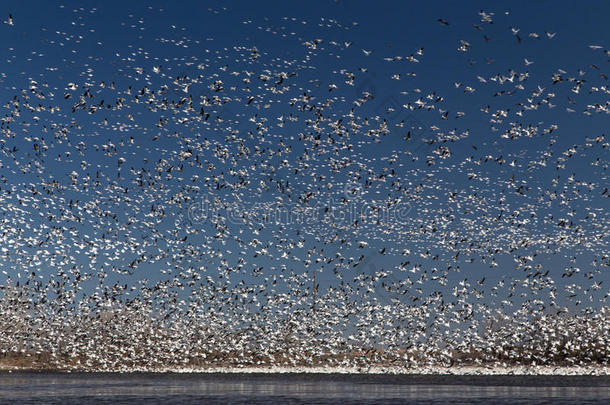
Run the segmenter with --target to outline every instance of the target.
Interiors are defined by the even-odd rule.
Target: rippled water
[[[363,403],[369,404],[428,403],[493,403],[497,404],[554,403],[573,404],[588,403],[603,404],[610,403],[610,377],[538,376],[420,376],[266,374],[145,374],[27,373],[2,373],[0,377],[0,403],[72,403],[76,404],[121,403],[143,404],[162,403],[189,404],[199,403],[214,404],[264,404],[268,403],[307,404]]]

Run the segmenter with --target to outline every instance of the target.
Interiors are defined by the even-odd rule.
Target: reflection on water
[[[423,376],[337,375],[176,374],[122,374],[2,373],[0,377],[0,402],[5,403],[110,403],[124,402],[135,403],[251,403],[255,404],[270,403],[318,404],[345,403],[408,403],[417,401],[444,403],[484,403],[490,401],[497,403],[538,403],[549,401],[556,403],[608,403],[610,399],[610,377],[538,376]]]

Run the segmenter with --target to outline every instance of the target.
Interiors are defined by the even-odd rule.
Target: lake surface
[[[0,403],[95,404],[127,403],[136,404],[170,403],[175,404],[321,404],[398,404],[421,403],[456,404],[471,403],[520,404],[610,404],[610,376],[461,376],[290,374],[162,374],[136,373],[132,374],[108,373],[12,373],[2,372],[0,376]]]

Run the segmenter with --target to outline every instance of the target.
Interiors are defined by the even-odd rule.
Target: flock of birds
[[[425,61],[436,50],[416,45],[408,56],[391,54],[392,48],[368,50],[350,38],[360,25],[326,18],[311,22],[290,17],[243,22],[243,26],[271,42],[290,44],[292,51],[281,56],[263,41],[215,49],[212,39],[188,37],[186,28],[154,26],[153,39],[144,17],[131,15],[120,26],[133,41],[115,53],[116,60],[80,56],[80,50],[103,46],[88,19],[99,10],[76,8],[71,28],[41,28],[46,48],[31,53],[32,60],[53,53],[64,63],[20,73],[1,73],[0,203],[0,362],[15,361],[49,366],[107,370],[177,366],[248,365],[415,366],[425,364],[606,364],[610,358],[608,282],[610,224],[608,166],[610,144],[605,133],[589,131],[610,114],[608,75],[609,49],[591,44],[590,57],[576,72],[557,68],[545,76],[527,71],[543,63],[515,52],[514,65],[486,75],[478,66],[495,66],[493,59],[470,60],[474,46],[498,53],[491,37],[515,36],[515,48],[528,41],[557,41],[561,34],[502,28],[493,12],[474,13],[472,37],[450,44],[454,52],[464,55],[465,77],[435,89],[427,88]],[[9,14],[0,35],[6,37],[26,23]],[[458,24],[440,17],[436,24],[440,34]],[[299,31],[310,24],[320,32],[320,38],[307,37]],[[579,125],[579,133],[561,129],[570,119]],[[25,62],[5,54],[10,69]],[[384,94],[389,88],[401,91],[384,104]],[[227,10],[210,10],[210,18]]]

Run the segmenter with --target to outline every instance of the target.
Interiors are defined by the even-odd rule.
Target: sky
[[[486,291],[484,301],[494,303],[493,287],[517,289],[512,301],[532,299],[533,280],[548,270],[540,295],[545,303],[553,283],[559,287],[557,302],[571,306],[578,298],[593,306],[607,305],[608,203],[608,61],[607,2],[550,1],[497,3],[481,2],[372,2],[336,0],[301,3],[277,2],[115,2],[6,3],[1,6],[0,18],[13,20],[0,26],[3,61],[0,70],[3,125],[1,214],[6,231],[1,239],[3,278],[25,279],[34,271],[43,281],[65,272],[94,275],[87,290],[101,282],[134,284],[200,276],[215,278],[228,271],[234,284],[287,273],[311,275],[314,270],[321,292],[360,275],[382,274],[391,283],[413,281],[423,297],[437,291],[449,294],[462,283]],[[385,301],[403,297],[379,287],[373,295]],[[370,215],[373,206],[384,214],[378,223]],[[281,216],[294,209],[305,212],[286,220]],[[571,291],[589,292],[570,300]],[[172,107],[158,107],[164,97]],[[151,103],[151,91],[160,91]],[[193,111],[183,109],[192,100]]]

